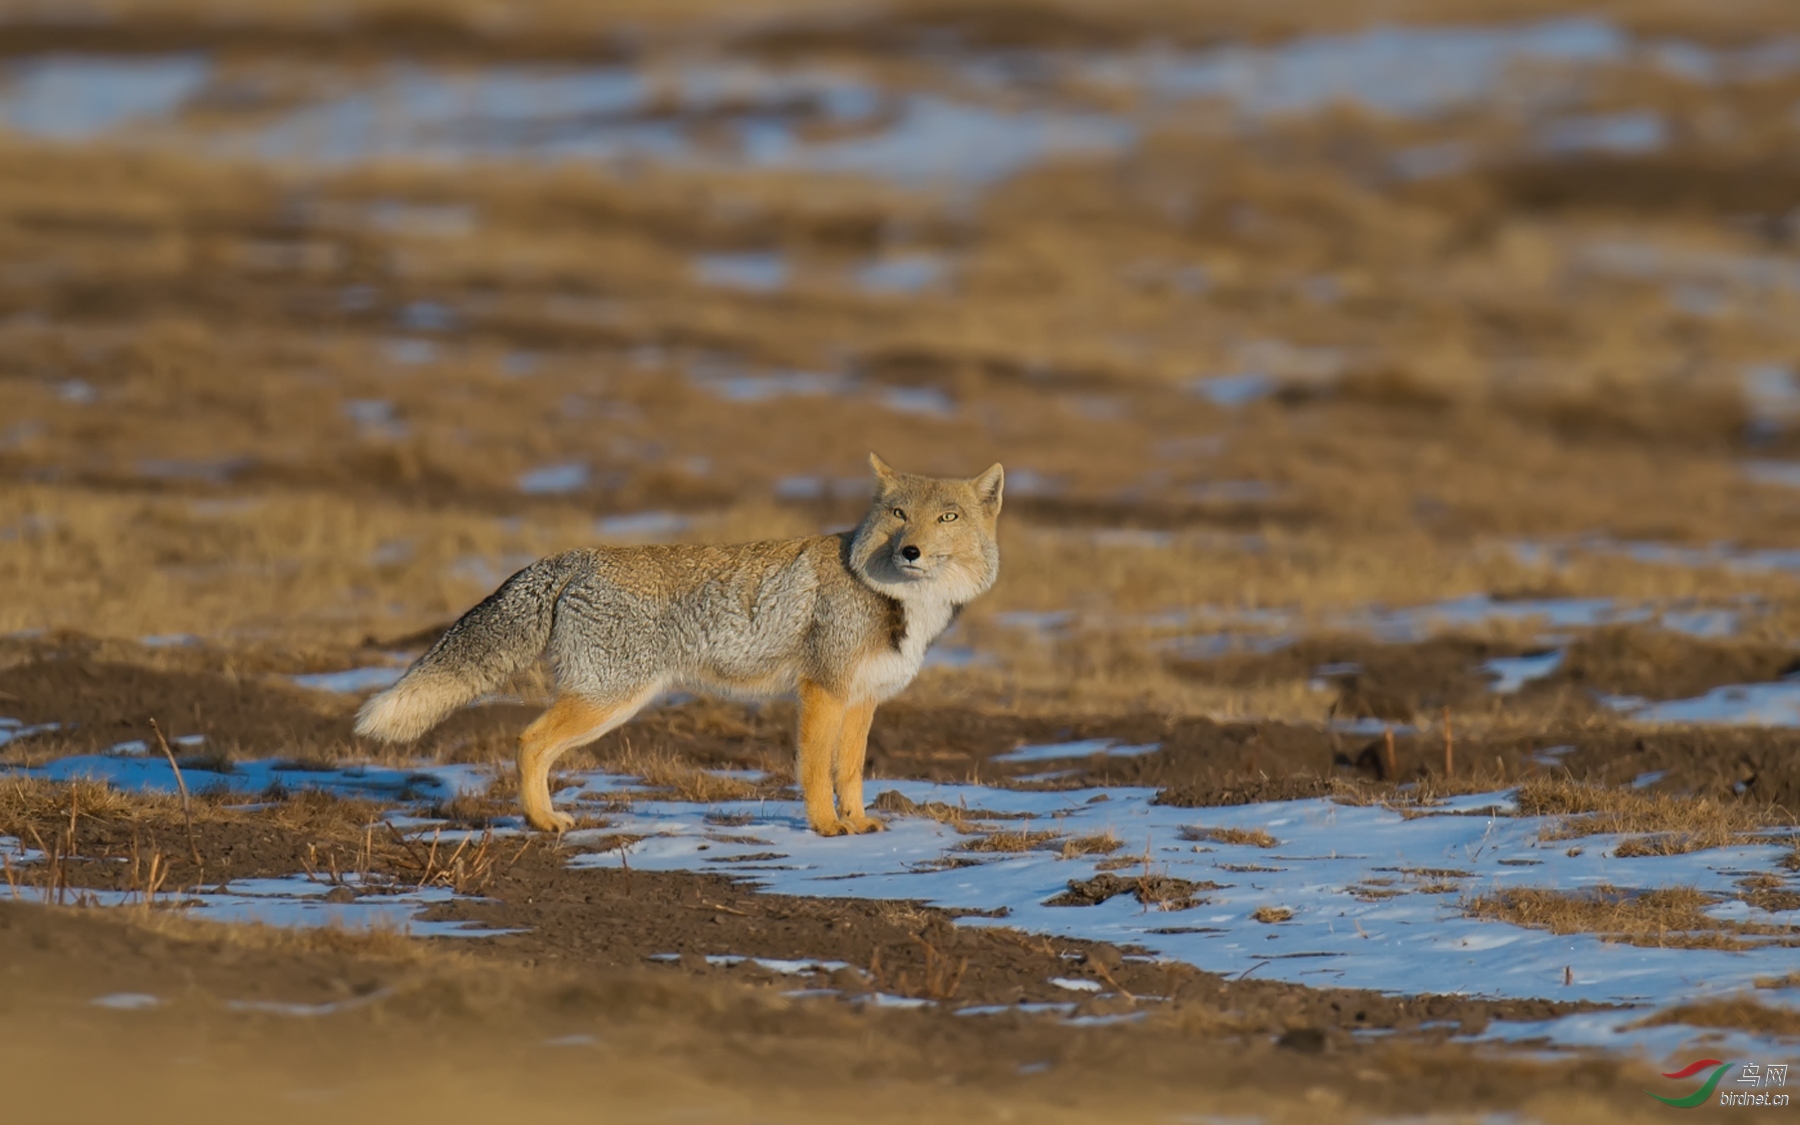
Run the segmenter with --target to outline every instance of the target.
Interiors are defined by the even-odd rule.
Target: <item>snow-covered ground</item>
[[[1768,1038],[1675,1026],[1632,1028],[1651,1009],[1748,990],[1756,979],[1800,970],[1800,948],[1768,947],[1749,952],[1639,947],[1467,917],[1462,900],[1491,888],[1692,887],[1728,895],[1746,873],[1774,871],[1786,849],[1772,842],[1665,857],[1614,857],[1618,836],[1542,842],[1546,819],[1488,814],[1512,806],[1506,792],[1462,797],[1425,811],[1344,805],[1321,799],[1197,810],[1156,806],[1148,789],[1094,789],[1052,793],[882,780],[872,788],[970,810],[969,820],[1004,830],[1054,831],[1075,837],[1109,833],[1121,842],[1112,857],[1142,858],[1119,876],[1149,873],[1220,885],[1200,892],[1201,904],[1172,912],[1144,906],[1128,893],[1093,906],[1047,906],[1070,882],[1093,878],[1106,855],[1060,859],[1058,851],[966,852],[969,837],[922,816],[892,817],[887,833],[829,840],[809,833],[798,803],[765,801],[703,805],[640,801],[603,831],[646,836],[624,852],[586,852],[574,864],[739,874],[776,893],[902,899],[989,914],[960,919],[966,925],[1004,925],[1034,932],[1141,946],[1150,954],[1222,974],[1403,993],[1598,1001],[1632,1006],[1534,1024],[1493,1024],[1489,1039],[1638,1050],[1661,1057],[1701,1038],[1715,1048],[1773,1055],[1779,1046]],[[1279,842],[1273,847],[1183,840],[1182,827],[1265,829]],[[1731,900],[1711,910],[1717,918],[1800,923],[1800,912],[1771,914]],[[614,783],[599,775],[559,795],[566,803]],[[1263,907],[1286,908],[1292,917],[1272,925],[1252,918]],[[1800,996],[1772,990],[1757,993],[1766,1004],[1800,1004]],[[749,822],[721,830],[709,817]],[[577,832],[571,844],[603,834]]]
[[[1459,797],[1422,810],[1350,805],[1319,799],[1193,810],[1155,805],[1150,789],[1120,788],[1048,792],[878,779],[869,788],[963,809],[972,827],[1116,838],[1115,851],[1062,858],[1061,850],[969,851],[971,836],[923,815],[891,816],[887,833],[827,840],[809,832],[798,801],[766,800],[699,804],[636,798],[626,812],[607,811],[607,826],[569,834],[575,847],[622,835],[643,837],[623,849],[580,852],[572,865],[703,871],[744,877],[775,893],[904,900],[985,913],[960,922],[1112,942],[1220,974],[1399,993],[1598,1001],[1632,1008],[1530,1025],[1495,1024],[1489,1037],[1646,1049],[1660,1055],[1694,1039],[1693,1028],[1625,1029],[1652,1009],[1749,990],[1756,979],[1800,973],[1800,949],[1772,945],[1750,951],[1640,947],[1468,917],[1461,904],[1474,894],[1499,888],[1694,887],[1729,897],[1748,873],[1777,872],[1786,848],[1773,841],[1667,856],[1617,857],[1614,835],[1544,842],[1545,818],[1511,816],[1507,792]],[[490,772],[470,766],[366,767],[298,771],[270,762],[242,762],[229,774],[189,773],[189,785],[224,784],[248,794],[278,779],[284,786],[427,800],[483,788]],[[232,887],[202,914],[293,924],[354,921],[364,899],[333,912],[320,885],[298,879]],[[1196,906],[1172,911],[1144,905],[1128,893],[1088,907],[1048,905],[1070,882],[1092,879],[1106,862],[1123,879],[1147,873],[1199,883]],[[128,789],[172,789],[167,763],[143,757],[67,758],[28,772],[47,777],[97,776]],[[638,787],[632,779],[589,772],[556,796],[564,807]],[[1768,913],[1731,897],[1710,910],[1717,918],[1800,925],[1800,912]],[[1184,838],[1183,828],[1261,829],[1275,839],[1273,847]],[[428,892],[366,903],[402,924],[430,901]],[[1800,1005],[1800,996],[1784,990],[1758,990],[1765,1003]],[[1263,907],[1291,912],[1282,922],[1256,920]],[[1746,1051],[1770,1041],[1727,1035]],[[396,821],[414,829],[430,825],[413,814]]]
[[[1614,858],[1615,836],[1540,843],[1545,819],[1484,814],[1485,809],[1512,805],[1506,793],[1460,797],[1421,814],[1317,800],[1189,810],[1153,805],[1148,788],[1033,792],[883,780],[873,787],[971,810],[970,819],[1000,829],[1115,836],[1122,844],[1112,855],[1142,858],[1120,876],[1150,873],[1215,884],[1198,906],[1176,912],[1147,908],[1126,894],[1086,908],[1044,905],[1073,881],[1095,877],[1100,854],[1066,859],[1049,850],[1008,853],[962,851],[971,838],[922,816],[891,817],[888,833],[826,840],[808,831],[797,802],[728,802],[710,805],[639,801],[601,832],[573,833],[570,840],[622,833],[646,835],[626,852],[584,853],[574,864],[741,874],[778,893],[916,900],[943,907],[1006,913],[966,921],[1132,945],[1215,972],[1399,992],[1653,1004],[1738,990],[1757,978],[1800,969],[1800,949],[1771,948],[1752,952],[1638,948],[1468,918],[1458,904],[1472,893],[1505,887],[1688,886],[1728,894],[1746,873],[1775,870],[1786,849],[1772,843],[1661,857]],[[1275,848],[1182,840],[1183,826],[1264,829],[1280,841]],[[1714,908],[1718,917],[1800,923],[1795,914],[1767,914],[1733,901]],[[1293,917],[1276,925],[1249,918],[1261,907],[1286,908]],[[751,820],[726,830],[706,821],[707,815]],[[1030,818],[982,821],[980,811]],[[755,843],[722,843],[723,835],[755,838]],[[609,789],[613,780],[600,775],[586,785]]]

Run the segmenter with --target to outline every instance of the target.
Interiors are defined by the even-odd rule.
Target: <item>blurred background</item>
[[[423,1090],[451,1121],[539,1100],[584,1123],[597,1103],[751,1120],[749,1089],[798,1120],[1034,1109],[1043,1120],[1122,1119],[1132,1105],[1279,1122],[1527,1106],[1533,1121],[1630,1120],[1671,1082],[1622,1059],[1622,1039],[1743,1060],[1792,1052],[1800,858],[1773,835],[1800,797],[1800,3],[1781,0],[0,0],[0,835],[12,897],[132,903],[129,914],[0,903],[0,1044],[64,1118],[73,1095],[189,1121],[230,1096],[269,1119],[313,1120],[346,1074],[417,1119]],[[991,895],[965,871],[955,910],[753,893],[759,865],[662,872],[626,853],[669,797],[755,809],[686,820],[710,842],[764,846],[791,777],[793,708],[671,698],[563,763],[645,783],[575,795],[612,835],[489,846],[511,824],[513,740],[545,696],[541,677],[459,712],[414,748],[363,745],[350,716],[456,617],[521,565],[572,546],[804,536],[851,526],[869,502],[868,452],[911,472],[970,475],[1004,462],[1003,572],[873,726],[870,791],[979,781],[962,808],[892,792],[877,809],[946,823],[935,873],[1006,858]],[[149,901],[220,899],[248,878],[344,910],[372,886],[443,890],[431,919],[487,919],[492,937],[190,927]],[[1226,900],[1170,929],[1226,978],[1150,961],[1121,922],[1204,890]],[[1101,944],[951,922],[1002,917],[1024,871]],[[1004,808],[1054,809],[1088,786],[1087,814],[1139,834],[1056,841]],[[1545,1023],[1592,997],[1665,1005],[1723,993],[1712,966],[1770,998]],[[1365,884],[1298,869],[1284,900],[1241,851],[1282,846],[1263,858],[1370,862]],[[444,828],[482,831],[480,878],[437,870],[413,842]],[[819,999],[860,964],[912,1011]],[[1163,881],[1146,832],[1191,816],[1156,847],[1219,878]],[[1082,1012],[1082,1028],[949,1007],[957,1002]],[[196,797],[162,794],[165,732]],[[1404,829],[1435,793],[1485,793]],[[433,772],[492,783],[432,797]],[[1584,1050],[1538,1069],[1553,1035]],[[1339,841],[1391,813],[1390,835]],[[1454,949],[1419,973],[1428,936]]]
[[[74,630],[164,650],[210,644],[287,673],[342,666],[346,647],[401,638],[455,614],[531,557],[570,545],[805,534],[854,522],[867,498],[866,452],[936,475],[1008,466],[1004,579],[947,640],[922,688],[987,707],[1320,719],[1346,695],[1317,669],[1357,664],[1294,645],[1313,634],[1416,643],[1447,631],[1479,641],[1449,654],[1480,722],[1501,721],[1478,660],[1536,656],[1518,683],[1551,677],[1571,636],[1631,625],[1638,680],[1609,685],[1640,701],[1699,644],[1769,646],[1792,625],[1800,444],[1800,9],[1778,0],[1517,0],[738,3],[61,1],[0,7],[0,579],[0,631]],[[1464,699],[1412,684],[1400,712]]]

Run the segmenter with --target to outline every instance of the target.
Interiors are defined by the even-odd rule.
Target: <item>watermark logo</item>
[[[1682,1079],[1689,1078],[1708,1068],[1713,1068],[1710,1075],[1699,1089],[1684,1097],[1671,1099],[1645,1090],[1652,1098],[1671,1106],[1682,1108],[1693,1108],[1706,1102],[1711,1096],[1731,1064],[1715,1059],[1702,1059],[1674,1072],[1666,1072],[1661,1076],[1671,1079]]]
[[[1788,1064],[1748,1062],[1737,1066],[1737,1075],[1730,1088],[1719,1092],[1719,1104],[1739,1106],[1779,1106],[1788,1104],[1788,1094],[1750,1093],[1737,1087],[1761,1088],[1786,1086]],[[1732,1063],[1710,1058],[1695,1061],[1677,1071],[1663,1073],[1663,1077],[1670,1079],[1687,1079],[1710,1070],[1701,1087],[1688,1095],[1672,1098],[1645,1091],[1648,1095],[1669,1106],[1680,1108],[1693,1108],[1708,1102],[1733,1067]]]

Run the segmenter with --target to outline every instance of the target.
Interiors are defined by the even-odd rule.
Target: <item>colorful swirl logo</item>
[[[1648,1091],[1644,1093],[1669,1106],[1681,1108],[1693,1108],[1705,1103],[1711,1096],[1731,1064],[1717,1059],[1703,1059],[1694,1062],[1675,1072],[1662,1073],[1664,1078],[1681,1079],[1688,1078],[1709,1067],[1715,1068],[1702,1087],[1687,1096],[1679,1098],[1668,1098]]]

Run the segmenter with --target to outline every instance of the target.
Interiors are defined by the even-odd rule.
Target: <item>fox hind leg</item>
[[[886,829],[885,822],[866,815],[863,798],[863,769],[866,755],[867,739],[876,705],[871,701],[851,705],[845,710],[834,762],[834,781],[839,819],[851,833],[864,833]]]
[[[630,719],[654,693],[654,688],[625,700],[606,702],[565,694],[521,733],[518,746],[519,790],[525,818],[532,827],[545,831],[565,831],[574,826],[574,818],[553,808],[548,785],[549,772],[556,760],[567,751],[594,741]]]

